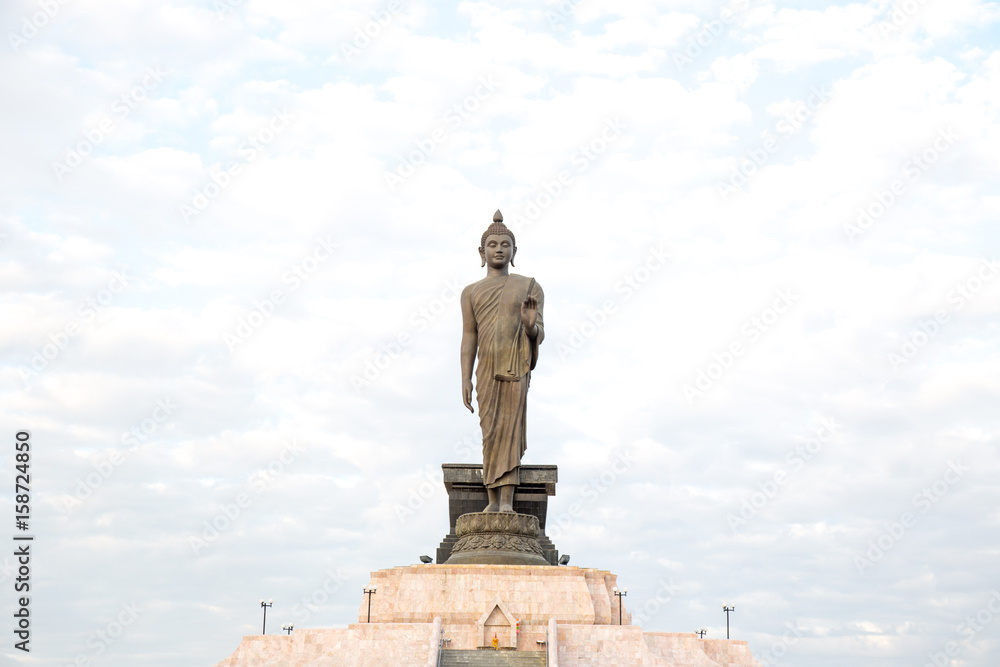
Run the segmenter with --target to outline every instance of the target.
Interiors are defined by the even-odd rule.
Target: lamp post
[[[727,641],[730,637],[729,620],[729,616],[730,612],[734,612],[735,608],[731,605],[723,604],[723,608],[727,618]]]
[[[696,633],[702,640],[707,633],[707,630],[703,628],[698,630],[697,629]]]
[[[363,589],[364,594],[368,597],[368,611],[367,622],[370,623],[371,607],[371,596],[376,593],[377,587],[373,586],[372,587]]]
[[[627,588],[620,591],[617,587],[613,587],[613,594],[618,598],[619,614],[619,625],[622,625],[622,602],[621,598],[627,596]]]
[[[263,609],[263,614],[262,635],[266,633],[266,616],[267,608],[273,606],[273,599],[271,599],[266,602],[261,598],[260,604]]]
[[[289,636],[292,633],[294,626],[291,624],[283,626],[282,625],[282,630],[286,631]]]

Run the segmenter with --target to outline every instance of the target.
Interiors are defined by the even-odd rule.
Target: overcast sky
[[[997,4],[959,0],[824,3],[595,0],[489,2],[212,0],[11,0],[0,5],[0,138],[0,273],[2,284],[3,539],[14,544],[14,433],[31,432],[32,652],[15,651],[9,628],[0,655],[25,665],[211,666],[261,627],[260,598],[274,598],[267,629],[343,626],[356,620],[369,572],[432,556],[448,527],[441,463],[480,462],[478,420],[461,405],[459,291],[485,274],[475,248],[498,207],[517,236],[516,272],[535,277],[545,292],[545,339],[529,393],[527,463],[560,466],[548,533],[574,565],[612,570],[645,630],[725,635],[724,603],[735,605],[731,628],[765,664],[806,667],[926,665],[991,666],[1000,663],[1000,453],[1000,283]],[[9,626],[15,600],[13,548],[0,557],[0,606]]]

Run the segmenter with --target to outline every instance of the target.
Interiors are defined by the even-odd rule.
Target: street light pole
[[[259,603],[263,609],[263,613],[262,634],[266,634],[266,616],[267,608],[273,606],[273,599],[271,599],[266,603],[262,598]]]
[[[289,625],[282,626],[282,630],[285,630],[289,636],[292,632],[294,628],[295,627],[291,624],[287,624]]]
[[[613,590],[613,594],[618,597],[619,613],[619,625],[622,625],[622,602],[621,598],[627,596],[627,588],[620,591],[616,586]]]
[[[724,604],[723,607],[725,614],[726,612],[727,624],[727,641],[730,637],[729,620],[729,614],[735,610],[734,606]]]
[[[364,593],[368,599],[368,609],[367,622],[370,623],[371,609],[371,596],[376,593],[377,587],[373,586],[374,587],[362,589]]]

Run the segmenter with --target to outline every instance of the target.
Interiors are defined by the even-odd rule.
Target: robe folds
[[[533,278],[513,274],[489,277],[472,285],[471,303],[477,329],[476,395],[483,438],[483,478],[487,488],[519,483],[519,465],[526,448],[526,399],[531,372],[537,360],[538,348],[544,337],[543,322],[543,291]],[[521,321],[521,304],[529,292],[537,301],[537,336],[533,340],[528,337]]]

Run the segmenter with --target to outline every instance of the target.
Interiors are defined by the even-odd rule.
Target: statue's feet
[[[514,513],[514,511],[511,504],[505,503],[499,505],[499,512],[506,513]]]
[[[496,512],[501,511],[500,507],[498,502],[490,502],[482,512]]]

